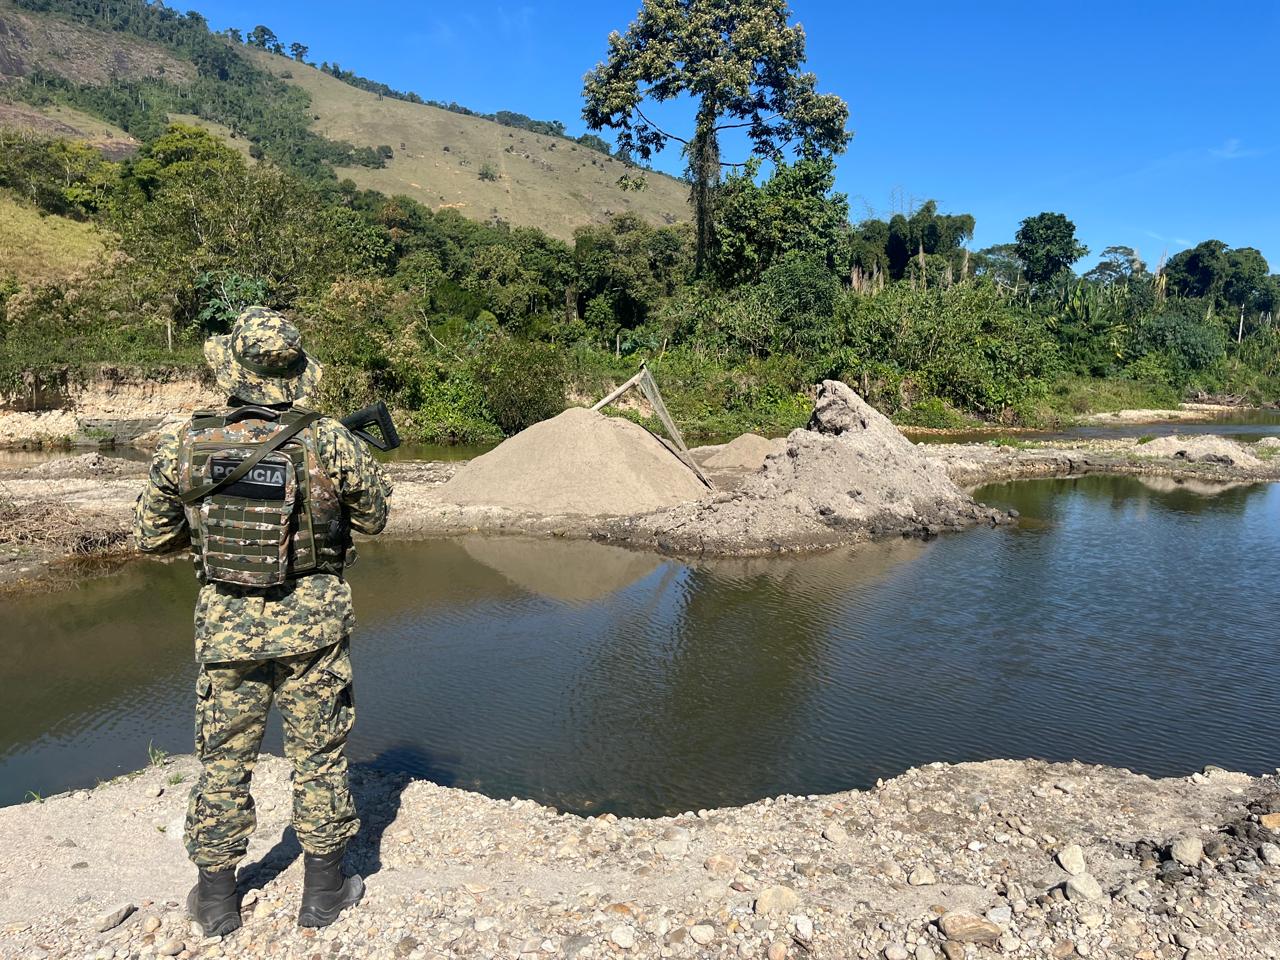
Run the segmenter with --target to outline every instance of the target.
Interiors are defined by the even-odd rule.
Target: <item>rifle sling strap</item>
[[[280,447],[311,424],[323,417],[321,413],[308,411],[296,421],[260,445],[233,471],[220,479],[193,489],[179,497],[184,505],[189,505],[215,493],[222,488],[238,481],[246,475],[267,455]]]

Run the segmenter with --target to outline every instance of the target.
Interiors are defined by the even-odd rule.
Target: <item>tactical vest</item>
[[[308,425],[263,457],[244,475],[185,505],[197,575],[203,581],[261,588],[275,586],[304,575],[320,572],[342,574],[348,534],[338,490],[320,464],[313,425]],[[280,411],[251,407],[218,411],[196,411],[179,441],[179,494],[193,497],[200,489],[225,480],[264,444],[312,414],[298,407]]]

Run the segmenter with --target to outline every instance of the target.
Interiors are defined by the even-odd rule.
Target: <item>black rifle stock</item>
[[[401,440],[385,402],[379,401],[341,418],[340,422],[353,433],[377,449],[385,451],[397,448],[400,444]]]

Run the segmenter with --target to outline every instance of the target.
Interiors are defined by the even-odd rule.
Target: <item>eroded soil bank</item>
[[[1245,958],[1280,956],[1280,779],[1209,770],[1186,778],[1155,780],[1113,768],[1031,761],[994,761],[910,770],[873,790],[764,800],[745,806],[651,820],[573,817],[525,800],[505,800],[359,769],[354,780],[364,829],[352,847],[352,863],[369,878],[366,900],[319,934],[294,926],[302,869],[290,830],[288,768],[283,760],[265,757],[254,780],[260,826],[241,874],[245,927],[223,940],[201,938],[179,907],[194,876],[181,847],[183,804],[196,764],[182,758],[89,790],[0,810],[0,953],[7,957],[568,957],[812,957],[923,960],[994,957]]]

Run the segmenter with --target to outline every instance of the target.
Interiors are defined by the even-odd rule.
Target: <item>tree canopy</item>
[[[722,168],[719,135],[729,128],[745,129],[755,155],[779,162],[790,148],[808,160],[842,151],[849,140],[847,104],[834,94],[818,94],[816,76],[803,70],[806,37],[800,25],[790,23],[786,0],[646,0],[625,34],[610,34],[608,60],[597,65],[585,78],[583,116],[592,130],[614,129],[619,152],[646,160],[673,140],[683,145],[688,160],[696,236],[696,269],[701,273],[713,232],[714,193]],[[663,102],[687,95],[697,103],[694,129],[682,136],[658,126],[645,113],[646,103]]]
[[[1045,212],[1023,220],[1016,235],[1016,252],[1023,265],[1025,275],[1033,283],[1047,281],[1069,267],[1088,253],[1088,248],[1078,242],[1075,237],[1075,225],[1064,214]]]

